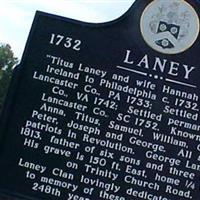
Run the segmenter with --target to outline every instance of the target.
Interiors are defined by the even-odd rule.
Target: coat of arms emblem
[[[141,30],[142,35],[145,41],[149,46],[155,50],[165,54],[175,54],[180,53],[186,50],[192,46],[196,40],[198,36],[199,32],[199,18],[195,10],[190,4],[183,0],[155,0],[147,6],[144,11],[142,15],[140,24]]]

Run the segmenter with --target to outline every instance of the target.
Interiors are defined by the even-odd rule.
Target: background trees
[[[4,44],[0,43],[0,111],[1,111],[3,104],[7,91],[11,79],[13,68],[18,62],[18,59],[15,57],[10,45],[8,44]]]

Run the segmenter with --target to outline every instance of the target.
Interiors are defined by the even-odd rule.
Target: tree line
[[[0,43],[0,112],[2,109],[3,105],[7,92],[11,79],[13,70],[16,65],[19,61],[18,62],[18,58],[15,57],[10,45],[8,44],[6,44]]]

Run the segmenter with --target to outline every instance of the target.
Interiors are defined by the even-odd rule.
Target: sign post
[[[124,200],[134,199],[163,200],[198,200],[200,193],[200,125],[199,121],[200,97],[200,65],[199,20],[200,6],[197,0],[150,0],[137,0],[126,14],[118,19],[108,23],[96,24],[85,23],[37,11],[20,65],[16,69],[1,118],[0,175],[0,194],[12,198],[24,199],[61,200]]]

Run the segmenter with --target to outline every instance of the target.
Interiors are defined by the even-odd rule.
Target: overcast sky
[[[20,59],[23,51],[34,16],[36,10],[38,10],[63,16],[83,21],[90,22],[103,22],[112,20],[120,16],[129,9],[134,2],[134,0],[0,0],[0,9],[1,7],[0,16],[0,42],[6,43],[10,44],[16,56]]]

